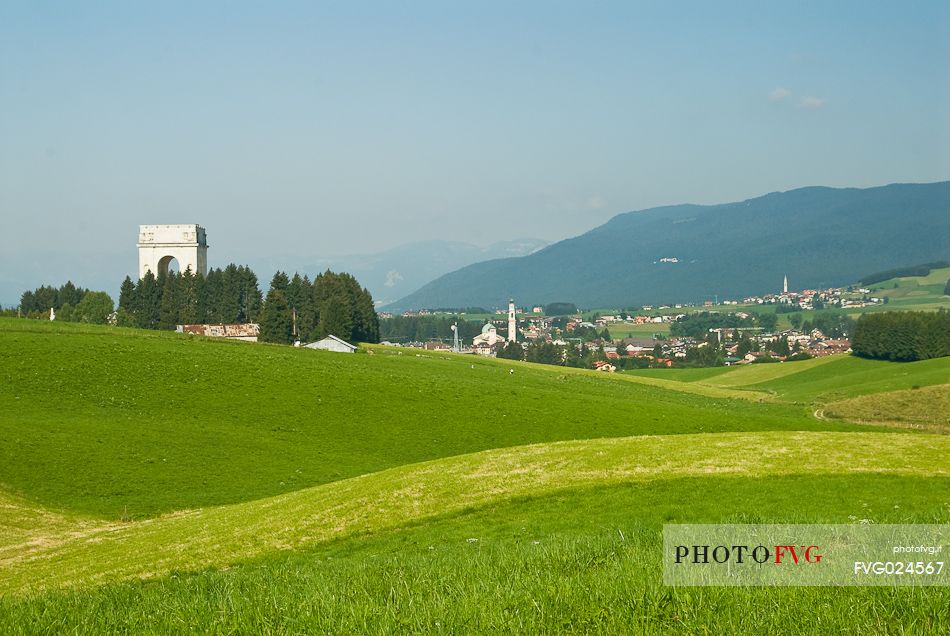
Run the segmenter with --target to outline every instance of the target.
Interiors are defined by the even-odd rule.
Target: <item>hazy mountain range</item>
[[[426,283],[444,274],[473,263],[500,258],[518,257],[530,254],[546,246],[549,242],[538,239],[525,238],[494,243],[484,248],[469,243],[454,241],[435,240],[421,241],[402,245],[376,254],[348,255],[323,258],[304,267],[300,270],[317,273],[327,269],[350,272],[370,291],[377,304],[385,304],[416,290]]]
[[[567,301],[586,307],[617,306],[727,298],[781,291],[783,276],[787,274],[792,289],[848,284],[868,273],[904,265],[950,258],[950,182],[923,184],[895,184],[867,189],[808,187],[720,205],[677,205],[621,214],[581,236],[557,242],[529,255],[476,263],[439,277],[387,307],[394,310],[442,307],[501,306],[512,296],[522,305]]]

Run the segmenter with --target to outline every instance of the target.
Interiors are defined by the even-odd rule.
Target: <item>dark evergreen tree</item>
[[[77,287],[71,282],[71,281],[67,281],[59,290],[58,297],[58,301],[60,305],[69,304],[75,307],[80,303],[88,291]]]
[[[28,314],[37,310],[37,303],[35,295],[33,291],[25,291],[21,296],[19,307],[20,311],[25,314]]]
[[[291,309],[287,303],[285,293],[279,289],[272,288],[267,295],[261,315],[259,339],[264,342],[288,344],[293,341]]]
[[[263,301],[263,297],[259,287],[257,277],[249,267],[240,267],[238,271],[240,282],[240,291],[241,311],[238,318],[240,322],[256,322],[259,318]]]
[[[520,343],[508,341],[497,353],[496,357],[504,359],[515,360],[524,360],[524,350]]]
[[[160,321],[162,288],[150,269],[143,278],[139,281],[134,294],[136,305],[133,313],[136,326],[148,329],[157,329]]]
[[[273,277],[270,284],[270,290],[275,290],[284,292],[286,297],[287,290],[290,283],[290,280],[286,273],[278,270]]]
[[[170,330],[174,330],[178,324],[181,324],[182,302],[182,297],[180,281],[180,275],[173,271],[163,276],[164,280],[163,282],[159,316],[159,329]]]
[[[123,281],[120,287],[119,304],[119,308],[130,312],[134,305],[135,293],[135,285],[128,274]]]
[[[744,358],[752,349],[752,344],[751,340],[747,335],[743,335],[738,344],[736,351],[736,356],[740,358]]]
[[[549,342],[535,342],[528,347],[525,353],[525,359],[530,362],[553,365],[563,365],[565,357],[562,348]]]
[[[203,277],[194,274],[189,267],[180,275],[178,282],[178,303],[180,324],[202,324],[202,305],[201,301]]]

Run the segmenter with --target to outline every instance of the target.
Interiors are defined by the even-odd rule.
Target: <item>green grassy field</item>
[[[624,375],[661,380],[678,381],[693,390],[700,385],[738,390],[744,389],[768,395],[772,401],[811,405],[821,405],[829,402],[862,395],[907,389],[915,387],[950,383],[950,359],[945,358],[897,364],[858,358],[847,355],[837,355],[795,362],[761,365],[750,365],[713,369],[647,369],[628,372]]]
[[[7,320],[0,322],[0,480],[12,492],[52,507],[117,518],[137,518],[183,509],[255,499],[409,463],[489,449],[560,440],[663,433],[772,430],[828,430],[831,425],[802,418],[784,408],[722,398],[750,394],[721,387],[695,386],[690,393],[663,389],[678,384],[663,379],[603,378],[594,372],[444,354],[428,356],[394,349],[343,357],[331,353],[103,327]]]
[[[901,423],[914,427],[946,433],[950,432],[950,384],[944,384],[907,390],[901,390],[872,394],[830,403],[823,410],[825,416],[846,420],[873,423]]]
[[[814,633],[817,619],[826,633],[938,633],[950,620],[950,593],[945,588],[695,589],[664,587],[659,567],[661,524],[687,521],[726,522],[950,523],[950,437],[901,427],[872,426],[813,416],[813,408],[838,400],[921,386],[928,405],[939,409],[950,368],[948,359],[907,364],[881,363],[844,357],[716,370],[658,370],[636,374],[614,374],[383,348],[353,355],[212,340],[162,333],[8,319],[0,322],[0,633],[332,632],[337,633],[592,633]]]

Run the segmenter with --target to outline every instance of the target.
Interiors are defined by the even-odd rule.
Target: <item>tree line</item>
[[[912,361],[943,357],[950,355],[950,313],[942,309],[937,312],[887,312],[863,314],[857,322],[852,341],[852,350],[854,354],[862,357],[895,361]]]
[[[379,320],[380,339],[399,343],[414,342],[424,342],[432,340],[438,340],[451,341],[453,337],[451,328],[453,324],[458,324],[459,339],[467,342],[481,333],[481,329],[484,323],[478,320],[466,320],[460,316],[429,315],[425,316],[396,316]]]
[[[753,314],[746,318],[741,318],[734,314],[713,313],[705,311],[682,316],[671,324],[670,333],[672,337],[688,337],[700,340],[705,339],[710,329],[731,328],[729,329],[758,327],[768,332],[776,329],[778,320],[776,315],[772,313]]]
[[[280,270],[273,276],[266,298],[262,295],[257,276],[249,267],[231,264],[222,269],[211,269],[206,277],[190,271],[163,273],[156,277],[151,271],[135,283],[128,276],[122,283],[116,320],[118,325],[152,329],[173,329],[180,324],[260,324],[259,340],[267,342],[290,343],[297,339],[305,342],[331,335],[353,342],[378,342],[379,328],[372,297],[350,274],[325,271],[313,280],[295,273],[292,278]]]
[[[940,269],[950,267],[950,263],[946,261],[937,261],[928,263],[892,269],[880,272],[863,277],[860,281],[861,284],[866,286],[894,278],[903,277],[922,276],[926,276],[934,269]]]
[[[502,359],[521,360],[535,363],[580,368],[590,368],[594,361],[607,359],[602,350],[595,350],[583,344],[579,347],[571,345],[557,345],[553,343],[540,340],[528,343],[525,347],[516,342],[508,342],[496,353],[497,357]]]
[[[180,324],[238,324],[258,322],[262,308],[262,297],[257,277],[249,267],[230,264],[225,269],[213,268],[204,276],[190,271],[162,273],[156,277],[149,269],[144,277],[135,282],[127,275],[120,288],[119,305],[116,319],[118,325],[150,329],[173,329]]]
[[[22,293],[19,308],[20,314],[28,317],[41,318],[48,316],[52,308],[58,320],[103,324],[107,323],[114,310],[114,301],[106,292],[89,290],[75,285],[69,280],[58,288],[47,285]]]
[[[371,293],[365,288],[361,287],[356,278],[347,273],[335,273],[328,270],[312,279],[295,273],[291,279],[286,273],[278,271],[273,278],[263,306],[260,322],[260,340],[267,342],[290,343],[296,338],[305,341],[317,340],[330,335],[352,342],[379,343],[380,327]]]

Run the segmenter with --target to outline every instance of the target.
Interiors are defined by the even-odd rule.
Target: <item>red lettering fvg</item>
[[[800,559],[807,563],[817,563],[821,561],[823,555],[817,554],[818,546],[814,545],[807,546],[781,545],[775,546],[775,564],[782,564],[784,558],[790,557],[792,562],[796,565],[800,564]]]

